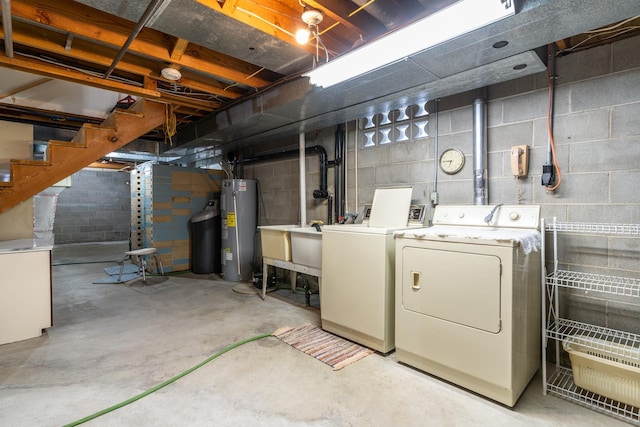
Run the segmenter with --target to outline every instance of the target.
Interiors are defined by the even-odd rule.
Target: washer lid
[[[412,191],[412,187],[403,187],[401,188],[380,188],[375,190],[371,211],[369,222],[369,227],[390,228],[403,228],[407,227],[409,210],[410,210]]]

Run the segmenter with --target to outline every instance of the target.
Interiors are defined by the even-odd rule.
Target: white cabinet
[[[40,336],[44,328],[50,327],[52,323],[51,298],[51,269],[50,250],[17,250],[0,252],[0,345]]]
[[[555,220],[547,225],[543,218],[541,227],[543,231],[542,254],[544,260],[545,236],[552,238],[553,266],[551,273],[543,274],[543,318],[542,325],[543,331],[542,344],[543,390],[544,394],[550,393],[622,419],[636,423],[640,422],[640,335],[597,325],[589,324],[561,317],[559,287],[596,295],[604,300],[617,296],[640,299],[640,279],[581,272],[559,268],[561,256],[558,249],[558,241],[569,234],[593,236],[595,241],[598,236],[638,237],[635,253],[636,258],[640,253],[640,224],[604,224],[559,222]],[[546,364],[547,346],[555,345],[555,366],[548,373]],[[562,351],[567,351],[571,358],[572,369],[561,365]]]

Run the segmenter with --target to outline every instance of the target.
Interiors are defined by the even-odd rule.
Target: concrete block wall
[[[542,165],[546,162],[548,137],[547,126],[548,89],[546,72],[492,86],[487,91],[488,113],[488,184],[489,204],[539,204],[544,218],[575,222],[640,223],[640,138],[640,37],[635,37],[557,58],[554,135],[562,182],[556,191],[549,191],[541,185]],[[364,148],[363,121],[347,123],[348,212],[357,212],[357,208],[372,201],[375,187],[413,186],[413,202],[428,204],[430,194],[434,189],[434,173],[438,155],[435,151],[435,102],[427,103],[429,114],[428,137]],[[466,161],[462,172],[452,176],[439,172],[437,186],[441,204],[473,204],[473,126],[472,105],[475,93],[464,93],[440,100],[438,117],[438,153],[451,146],[464,151]],[[567,236],[561,243],[562,260],[573,269],[640,279],[640,238]],[[640,333],[640,305],[637,298],[620,297],[613,302],[599,296],[575,292],[565,292],[564,314],[578,320]],[[269,187],[268,201],[279,200],[282,205],[266,203],[264,221],[277,219],[278,223],[293,223],[299,218],[297,207],[297,158],[248,168],[252,177],[262,182],[285,170],[287,185]],[[523,178],[512,177],[510,166],[510,147],[527,144],[530,149],[529,175]],[[326,210],[326,201],[318,202],[311,199],[310,193],[315,185],[313,163],[307,159],[307,217],[311,218]],[[330,161],[334,158],[334,127],[307,136],[307,146],[319,144],[326,147]],[[329,188],[333,186],[333,169],[329,170]]]
[[[129,239],[130,205],[130,197],[129,174],[107,169],[99,169],[87,168],[71,175],[71,186],[63,190],[58,196],[53,232],[56,244],[90,242],[115,241],[125,241]]]

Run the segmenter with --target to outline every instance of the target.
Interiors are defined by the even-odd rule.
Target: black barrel
[[[204,210],[193,215],[190,221],[191,225],[191,253],[192,269],[193,273],[199,274],[220,273],[221,269],[220,247],[221,241],[220,231],[221,227],[221,222],[220,213],[217,200],[211,200]]]

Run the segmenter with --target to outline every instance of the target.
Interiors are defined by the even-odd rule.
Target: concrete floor
[[[264,302],[258,296],[241,294],[231,291],[235,284],[189,273],[167,277],[151,277],[146,287],[135,281],[128,284],[91,284],[106,275],[101,269],[120,259],[126,243],[58,245],[53,252],[53,266],[54,326],[39,338],[0,346],[0,426],[57,426],[69,423],[130,398],[199,363],[230,344],[284,327],[306,323],[321,324],[318,310],[305,308],[268,295]],[[551,396],[543,396],[538,374],[513,410],[396,362],[393,353],[385,357],[376,353],[338,372],[272,337],[242,345],[145,398],[86,423],[98,426],[213,426],[259,425],[280,426],[428,426],[579,426],[626,425],[614,419]]]

